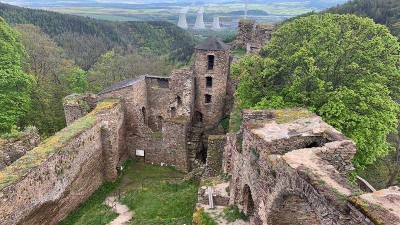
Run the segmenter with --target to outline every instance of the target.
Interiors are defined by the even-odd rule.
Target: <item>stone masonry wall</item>
[[[221,174],[223,165],[223,161],[224,147],[226,142],[226,138],[225,135],[209,135],[208,138],[207,162],[206,167],[207,175],[212,177],[214,176],[218,176]]]
[[[229,50],[223,51],[212,51],[196,50],[195,54],[196,62],[195,60],[196,82],[196,97],[195,110],[203,114],[203,123],[205,127],[219,124],[220,120],[224,117],[225,113],[224,108],[225,110],[226,95],[228,76],[230,67],[229,62]],[[208,70],[208,55],[214,55],[215,59],[213,70]],[[206,87],[206,77],[212,77],[212,87]],[[211,103],[205,103],[205,94],[211,95]]]
[[[40,136],[36,128],[32,128],[22,132],[20,137],[16,139],[7,140],[3,144],[0,138],[0,170],[10,165],[18,159],[25,155],[28,152],[39,145],[40,141]]]
[[[351,225],[355,224],[370,225],[372,221],[380,221],[384,224],[397,224],[400,220],[399,212],[400,192],[391,190],[383,193],[368,194],[355,197],[359,200],[350,201],[352,193],[355,193],[356,189],[348,184],[345,173],[349,173],[350,168],[348,163],[355,153],[355,144],[330,126],[326,124],[318,117],[298,109],[292,110],[250,111],[244,111],[243,136],[243,141],[238,141],[237,135],[228,134],[227,143],[224,154],[224,169],[231,175],[230,192],[230,204],[234,204],[250,216],[251,224],[257,225],[266,224],[280,225],[287,224],[296,224],[325,225],[336,224]],[[337,154],[344,158],[344,164],[337,161]],[[312,145],[304,146],[309,144],[307,137],[313,139]],[[260,115],[259,121],[255,115]],[[319,143],[315,140],[324,140]]]
[[[56,224],[81,203],[87,199],[104,181],[113,181],[117,175],[116,167],[119,159],[119,149],[122,144],[123,124],[124,116],[119,103],[107,103],[97,110],[77,121],[47,140],[9,167],[1,171],[0,182],[0,225],[24,224],[29,225],[34,224],[49,225]],[[48,148],[56,148],[55,152],[47,155],[45,159],[37,158],[42,151],[46,152]],[[7,183],[7,177],[19,174],[17,168],[24,171],[19,178],[14,178],[13,183]],[[23,170],[23,164],[31,161],[38,164],[31,169]],[[43,160],[39,164],[37,160]]]
[[[271,38],[275,28],[273,24],[260,23],[256,24],[254,20],[242,19],[239,23],[237,40],[236,41],[236,45],[238,48],[247,49],[247,44],[249,44],[251,49],[251,53],[257,53]]]

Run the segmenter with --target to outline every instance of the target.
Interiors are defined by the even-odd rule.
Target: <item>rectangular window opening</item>
[[[211,70],[214,68],[214,62],[215,58],[214,55],[208,55],[208,69]]]
[[[205,97],[205,103],[211,103],[212,97],[211,95],[206,94]]]
[[[213,83],[212,77],[206,77],[206,87],[212,87],[212,81]]]

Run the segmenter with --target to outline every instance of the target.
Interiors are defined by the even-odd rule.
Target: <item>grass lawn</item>
[[[183,182],[184,174],[177,171],[171,167],[163,167],[137,162],[129,161],[118,179],[115,183],[106,183],[101,187],[84,203],[71,213],[60,225],[96,225],[107,224],[113,220],[117,215],[107,206],[103,204],[106,197],[111,195],[120,196],[119,202],[128,206],[133,212],[133,220],[130,224],[139,225],[188,225],[192,224],[192,217],[197,199],[197,192],[198,182]]]
[[[180,173],[169,167],[162,167],[146,164],[138,163],[133,166],[130,172],[131,176],[125,176],[121,186],[123,194],[120,201],[131,209],[134,213],[132,224],[139,225],[175,225],[192,224],[192,217],[197,199],[197,182],[181,182],[184,174]]]

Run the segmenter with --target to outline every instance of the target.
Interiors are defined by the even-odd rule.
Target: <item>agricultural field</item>
[[[105,20],[122,21],[151,21],[158,20],[167,21],[177,24],[179,11],[184,7],[189,7],[187,18],[189,27],[194,25],[197,11],[203,6],[205,10],[204,19],[206,26],[211,26],[214,16],[220,16],[220,20],[223,27],[227,29],[234,29],[237,20],[244,15],[244,5],[243,1],[237,0],[211,0],[200,2],[196,2],[188,0],[183,0],[167,1],[163,0],[153,1],[134,1],[135,4],[126,3],[118,0],[112,1],[89,0],[83,1],[61,1],[57,0],[53,1],[38,0],[34,1],[17,0],[4,1],[2,2],[28,7],[39,8],[64,13],[91,17]],[[312,0],[308,1],[284,0],[248,0],[248,12],[249,16],[261,22],[278,22],[294,16],[312,11],[318,11],[347,1],[345,0]]]

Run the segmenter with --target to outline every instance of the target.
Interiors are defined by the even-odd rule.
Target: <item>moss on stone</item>
[[[348,199],[349,202],[359,210],[373,222],[374,224],[379,225],[384,225],[383,221],[372,212],[372,208],[373,209],[368,202],[356,196],[353,196]]]
[[[30,151],[25,155],[3,170],[0,175],[0,191],[18,180],[31,169],[43,163],[48,157],[50,155],[59,151],[63,147],[72,139],[74,138],[84,131],[91,127],[96,123],[97,119],[95,116],[98,112],[109,109],[113,107],[118,104],[118,100],[106,100],[103,102],[99,103],[95,110],[89,114],[79,119],[75,122],[44,141],[37,147]]]
[[[226,136],[224,135],[209,135],[208,140],[208,141],[212,142],[214,141],[218,141],[225,140]]]
[[[187,123],[188,122],[188,118],[184,116],[178,116],[180,117],[165,119],[165,121],[163,122],[176,124],[180,125],[183,125]]]
[[[308,118],[314,115],[313,113],[305,109],[297,108],[293,109],[286,109],[274,110],[272,111],[276,117],[275,121],[279,124],[289,123],[299,119],[306,118]]]

